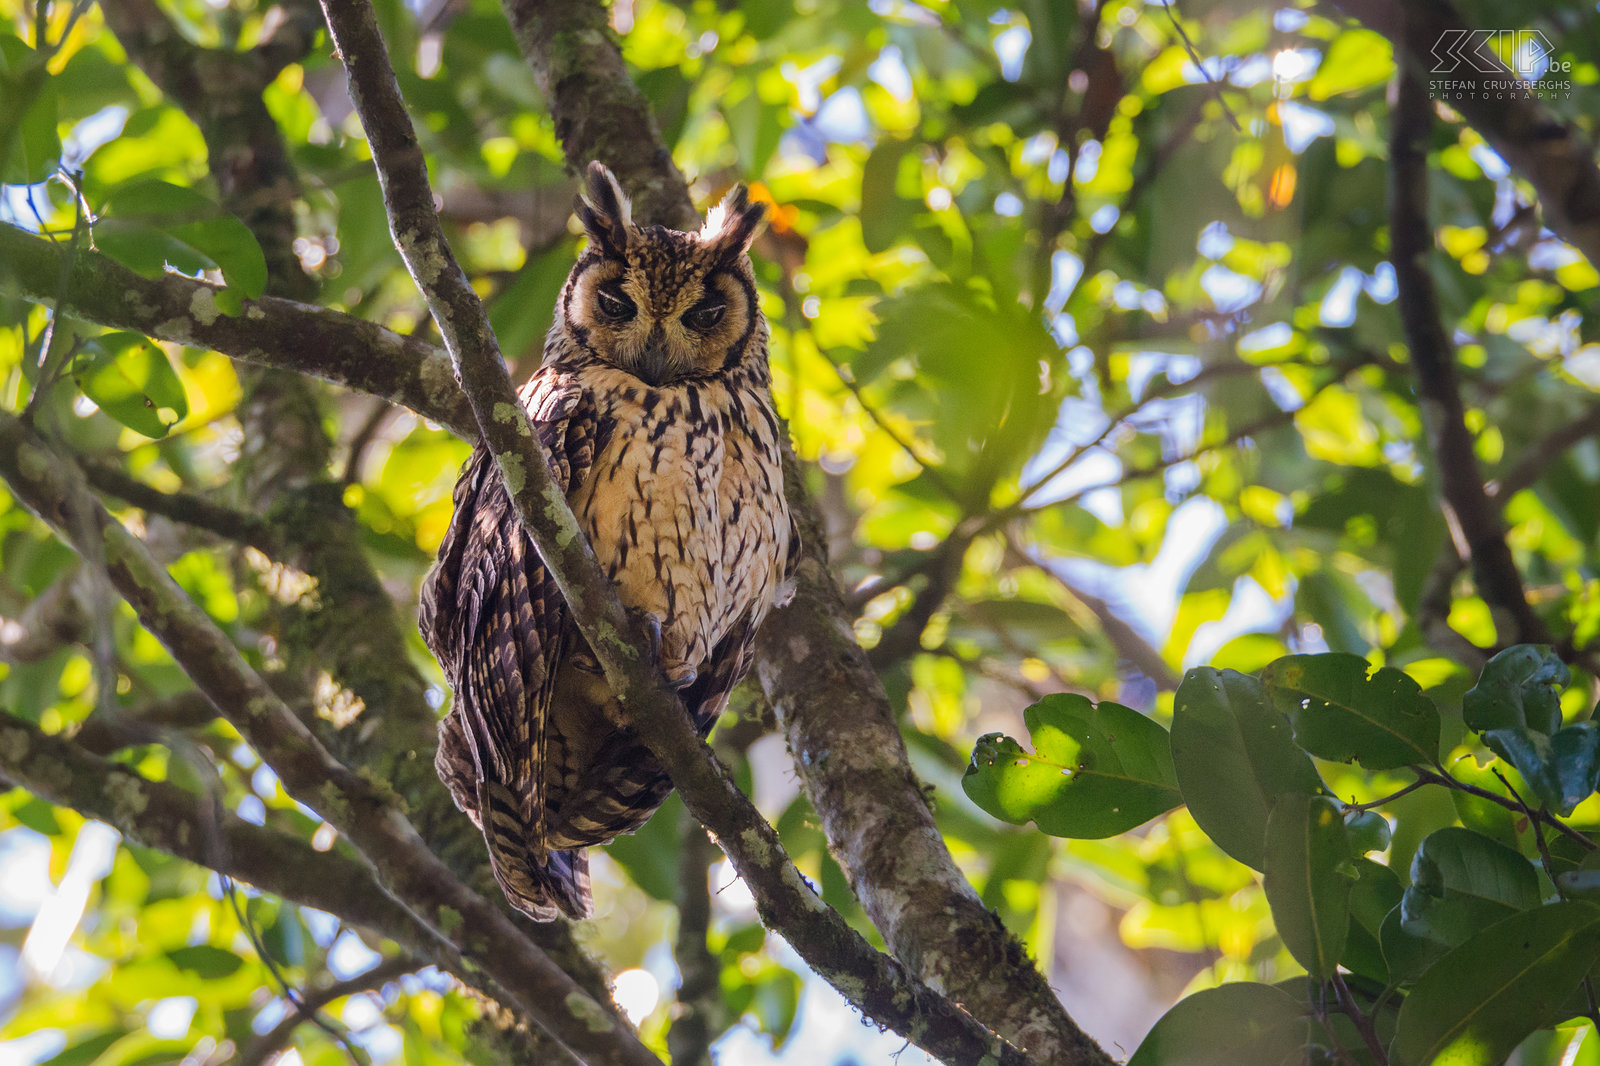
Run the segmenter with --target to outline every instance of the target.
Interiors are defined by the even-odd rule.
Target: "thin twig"
[[[1242,128],[1236,116],[1223,96],[1223,85],[1213,77],[1181,23],[1181,19],[1171,0],[1160,0],[1191,61],[1211,88],[1217,101],[1235,132],[1242,132]]]
[[[293,1037],[294,1032],[310,1015],[317,1016],[329,1005],[349,996],[379,989],[391,981],[422,967],[418,960],[402,955],[385,958],[370,968],[352,977],[298,994],[298,1004],[270,1030],[258,1036],[243,1049],[235,1061],[237,1066],[262,1066],[275,1054],[285,1048]]]
[[[1388,1066],[1389,1061],[1385,1047],[1377,1034],[1371,1018],[1364,1013],[1356,1002],[1342,975],[1335,969],[1331,976],[1331,982],[1335,990],[1341,1007],[1361,1036],[1376,1066]]]
[[[1444,785],[1487,800],[1515,812],[1526,813],[1528,809],[1519,803],[1491,791],[1455,778],[1441,766],[1431,769],[1414,766],[1413,771],[1428,782]],[[1535,811],[1532,815],[1535,821],[1542,821],[1564,835],[1587,851],[1595,851],[1599,845],[1563,821],[1542,811]]]

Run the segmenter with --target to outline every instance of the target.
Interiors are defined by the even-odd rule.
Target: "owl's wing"
[[[455,513],[423,592],[419,627],[455,690],[454,706],[441,727],[437,766],[455,801],[484,831],[496,873],[515,904],[535,917],[555,917],[549,895],[563,886],[541,884],[540,869],[546,865],[542,760],[545,724],[553,681],[567,636],[566,607],[557,586],[521,526],[491,455],[480,443],[464,468],[454,492]],[[587,476],[595,453],[599,418],[589,393],[556,374],[536,374],[522,396],[548,455],[556,481],[568,493]]]

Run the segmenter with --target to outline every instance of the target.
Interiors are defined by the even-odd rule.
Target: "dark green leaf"
[[[1538,878],[1532,864],[1519,853],[1473,831],[1455,826],[1438,830],[1425,839],[1412,860],[1410,885],[1406,890],[1400,907],[1404,931],[1431,939],[1449,948],[1460,944],[1478,930],[1517,911],[1540,905]]]
[[[1311,1034],[1303,1003],[1270,985],[1242,982],[1200,991],[1179,1001],[1155,1025],[1128,1062],[1128,1066],[1237,1066],[1241,1064],[1281,1064],[1303,1056]]]
[[[1515,914],[1479,932],[1434,963],[1418,981],[1401,1008],[1397,1034],[1391,1052],[1397,1066],[1493,1066],[1504,1061],[1529,1033],[1555,1020],[1560,1002],[1576,989],[1600,956],[1600,908],[1584,902],[1562,902]]]
[[[230,976],[243,965],[243,959],[233,952],[211,945],[201,944],[176,949],[168,953],[168,958],[180,970],[191,972],[204,979],[216,979]]]
[[[876,254],[885,251],[904,235],[918,208],[916,204],[897,195],[896,188],[901,160],[916,147],[913,141],[884,138],[874,147],[863,167],[860,217],[863,242],[867,250]]]
[[[1349,923],[1349,898],[1353,882],[1352,856],[1344,822],[1334,801],[1323,797],[1288,792],[1277,799],[1267,822],[1264,888],[1278,931],[1292,955],[1316,978],[1327,978],[1335,971],[1345,946]]]
[[[1600,722],[1589,720],[1558,730],[1550,735],[1527,728],[1511,727],[1488,730],[1483,737],[1490,748],[1513,765],[1547,808],[1565,817],[1600,787]]]
[[[1314,756],[1339,761],[1357,761],[1368,770],[1390,769],[1417,763],[1431,763],[1437,758],[1440,724],[1437,711],[1408,674],[1386,667],[1373,671],[1365,659],[1351,654],[1293,655],[1274,661],[1261,674],[1275,705],[1292,719],[1297,742]]]
[[[1497,654],[1486,664],[1476,685],[1466,693],[1463,702],[1463,717],[1470,728],[1480,731],[1521,727],[1544,733],[1554,733],[1561,725],[1560,691],[1570,683],[1570,671],[1550,647],[1543,645],[1515,645]]]
[[[1382,930],[1386,918],[1399,907],[1404,892],[1398,876],[1390,867],[1366,859],[1355,859],[1352,867],[1357,876],[1349,897],[1350,923],[1348,937],[1341,963],[1351,971],[1385,983],[1389,982],[1390,970],[1382,945]]]
[[[236,287],[247,299],[261,296],[268,276],[264,256],[252,232],[239,220],[195,190],[159,180],[141,180],[119,187],[109,196],[105,211],[108,221],[96,225],[96,246],[146,276],[154,276],[161,268],[154,261],[158,251],[163,261],[184,272],[193,273],[198,269],[219,268],[230,287]],[[172,243],[156,249],[141,249],[134,240],[116,230],[131,225],[141,235],[155,229]],[[111,222],[110,234],[102,233]]]
[[[43,181],[53,173],[58,163],[62,148],[58,133],[59,108],[56,81],[46,70],[45,58],[10,32],[0,32],[0,181],[11,184],[28,185]]]
[[[1077,694],[1054,694],[1029,707],[1024,717],[1036,751],[1029,753],[1009,737],[991,733],[979,741],[962,782],[965,792],[989,814],[1018,824],[1032,819],[1043,832],[1063,837],[1100,838],[1124,832],[1176,806],[1180,802],[1167,734],[1158,723],[1124,706],[1107,701],[1096,704]]]
[[[1263,867],[1266,826],[1273,803],[1284,793],[1318,794],[1324,786],[1310,759],[1294,744],[1286,718],[1270,706],[1259,680],[1233,671],[1198,668],[1188,672],[1176,692],[1171,738],[1174,767],[1183,797],[1197,823],[1227,854],[1259,870]]]
[[[44,1062],[41,1066],[88,1066],[99,1058],[101,1054],[126,1034],[121,1030],[107,1030],[93,1036],[75,1041],[54,1057]]]
[[[678,898],[681,875],[679,864],[682,809],[682,800],[674,793],[637,833],[619,836],[607,846],[606,853],[624,869],[635,884],[656,899],[674,903]]]
[[[1371,810],[1345,814],[1345,822],[1353,852],[1358,855],[1374,851],[1382,851],[1388,849],[1391,839],[1391,830],[1387,819],[1377,811]]]

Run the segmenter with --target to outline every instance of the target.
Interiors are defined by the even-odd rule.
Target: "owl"
[[[592,163],[577,211],[589,239],[561,291],[540,367],[519,393],[568,498],[624,605],[643,622],[661,666],[704,737],[750,665],[753,636],[784,588],[798,543],[781,487],[780,428],[769,393],[768,328],[758,304],[747,251],[765,211],[739,187],[708,214],[698,234],[635,224],[627,199],[606,167]],[[631,729],[536,549],[520,524],[492,458],[480,443],[466,463],[454,490],[454,516],[423,590],[419,627],[454,690],[453,707],[441,725],[436,769],[458,805],[483,830],[496,879],[513,905],[537,921],[592,915],[586,848],[640,828],[671,791],[661,763]]]

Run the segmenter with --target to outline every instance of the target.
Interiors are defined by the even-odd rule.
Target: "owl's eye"
[[[693,308],[684,315],[684,322],[691,328],[700,332],[707,332],[714,328],[722,319],[726,309],[726,303],[719,301],[704,301]]]
[[[630,319],[636,314],[636,308],[632,301],[619,291],[612,291],[602,288],[596,290],[598,307],[602,316],[611,321],[622,322]]]

